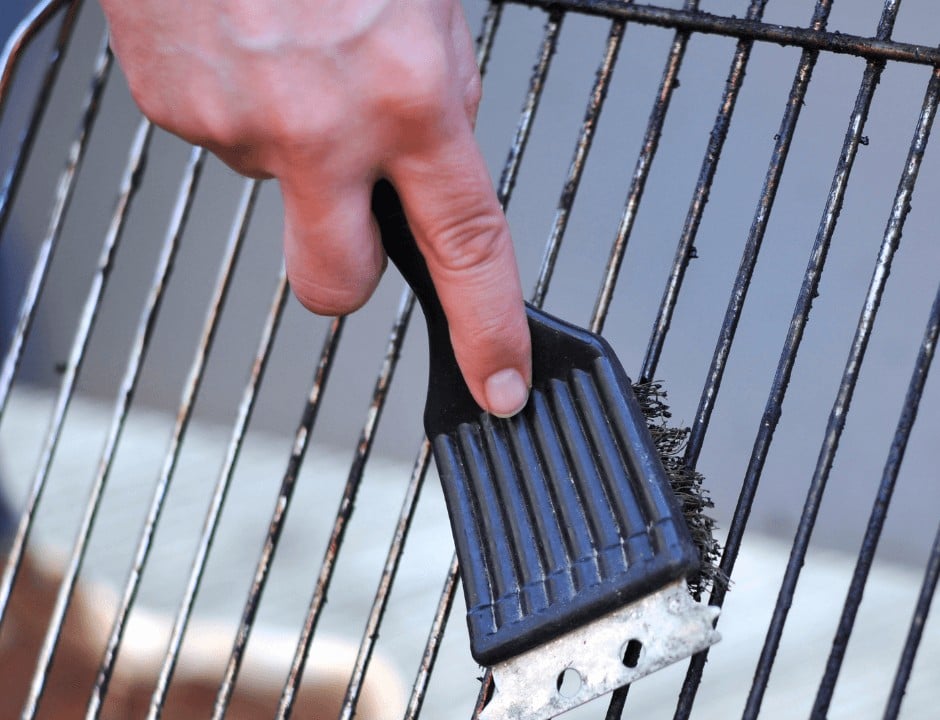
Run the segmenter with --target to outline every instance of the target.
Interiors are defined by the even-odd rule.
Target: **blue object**
[[[34,4],[31,0],[4,0],[4,8],[0,15],[0,48],[6,43],[10,34]],[[4,489],[4,482],[0,475],[0,555],[5,554],[7,548],[16,528],[16,513],[10,504]],[[9,319],[5,314],[7,310],[0,301],[0,343],[0,349],[4,348],[10,329],[7,323]],[[6,270],[3,255],[0,253],[0,279]],[[0,287],[5,287],[7,283],[0,283]]]

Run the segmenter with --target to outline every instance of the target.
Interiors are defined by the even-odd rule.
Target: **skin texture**
[[[292,290],[304,306],[319,314],[344,314],[359,308],[371,296],[387,263],[370,209],[371,188],[379,178],[388,178],[395,185],[448,317],[454,350],[470,390],[481,406],[504,417],[522,409],[531,379],[529,337],[510,234],[472,130],[480,96],[480,81],[467,24],[458,0],[100,0],[111,26],[112,46],[140,109],[156,124],[190,142],[206,147],[240,174],[279,180],[285,211],[284,251]]]

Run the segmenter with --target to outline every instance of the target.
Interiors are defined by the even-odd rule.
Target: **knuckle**
[[[421,96],[436,96],[446,87],[447,74],[446,69],[448,64],[445,54],[440,46],[434,43],[427,43],[416,51],[408,53],[404,65],[405,79],[414,94]]]
[[[489,265],[499,257],[503,239],[502,224],[499,218],[487,213],[479,213],[468,217],[458,218],[439,225],[431,231],[431,251],[442,268],[451,272],[462,272]]]
[[[342,134],[344,129],[349,126],[350,120],[341,107],[335,107],[336,103],[332,103],[325,97],[313,113],[304,103],[285,102],[275,110],[270,112],[259,121],[274,144],[296,157],[296,151],[301,148],[309,148],[311,152],[318,153],[330,148]]]
[[[184,89],[175,97],[167,98],[157,93],[143,89],[132,79],[129,83],[131,94],[142,113],[155,125],[193,144],[202,146],[220,155],[228,153],[234,156],[244,156],[246,149],[251,147],[250,134],[244,124],[236,117],[224,111],[217,99],[206,95],[200,97],[198,89]]]
[[[445,103],[449,87],[452,81],[447,72],[448,63],[444,49],[434,44],[428,43],[416,48],[407,48],[397,56],[393,64],[394,72],[388,76],[395,78],[394,82],[386,83],[384,92],[380,90],[381,100],[395,107],[398,115],[410,118],[421,117],[438,113]]]

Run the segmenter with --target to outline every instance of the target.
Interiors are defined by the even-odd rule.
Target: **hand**
[[[378,178],[388,178],[397,189],[447,315],[455,353],[471,393],[481,406],[498,415],[511,415],[524,406],[531,378],[530,341],[510,234],[472,132],[480,95],[480,83],[469,31],[458,0],[100,0],[111,25],[113,49],[124,70],[137,104],[155,124],[210,150],[242,175],[278,178],[285,206],[285,259],[293,292],[307,308],[321,314],[345,314],[358,308],[373,294],[386,262],[370,207],[371,190]]]

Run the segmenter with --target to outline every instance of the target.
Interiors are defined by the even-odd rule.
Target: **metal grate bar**
[[[152,285],[138,325],[137,332],[130,356],[87,505],[68,566],[57,596],[56,602],[39,658],[29,701],[29,706],[37,706],[45,685],[78,575],[81,569],[90,536],[133,396],[137,387],[143,362],[150,344],[164,294],[191,208],[206,156],[205,150],[192,148]]]
[[[82,4],[82,0],[73,0],[66,9],[49,62],[39,88],[29,123],[18,144],[14,159],[0,189],[0,242],[4,236],[4,232],[20,183],[26,163],[29,158],[54,86]],[[32,14],[23,21],[6,46],[2,58],[3,74],[0,78],[0,97],[6,98],[8,87],[26,44],[41,30],[45,23],[64,3],[52,1],[36,8]],[[0,117],[3,109],[0,105]]]
[[[918,647],[922,637],[931,603],[940,579],[940,524],[935,537],[909,630],[889,698],[884,718],[893,720],[898,716]]]
[[[149,122],[142,120],[132,145],[131,156],[122,181],[121,194],[98,261],[98,266],[79,323],[78,329],[56,401],[53,420],[44,444],[39,467],[37,471],[25,511],[22,516],[13,548],[10,553],[10,561],[19,563],[25,550],[36,509],[44,491],[66,416],[84,360],[91,334],[98,316],[117,248],[123,232],[132,201],[140,186],[153,129]],[[34,718],[45,687],[45,682],[59,630],[49,627],[40,656],[40,672],[35,673],[28,698],[22,716],[23,720]],[[55,611],[61,610],[62,617],[55,617],[60,630],[67,602],[60,594]]]
[[[388,339],[385,356],[375,386],[365,424],[361,432],[328,544],[288,676],[279,704],[276,716],[279,720],[290,716],[303,676],[305,664],[327,595],[337,560],[369,457],[374,440],[375,432],[387,399],[389,386],[398,363],[403,342],[414,305],[414,298],[409,291],[404,294]]]
[[[940,68],[932,75],[890,216],[840,385],[829,419],[816,467],[807,495],[785,574],[745,709],[745,717],[756,717],[764,694],[811,535],[857,382],[858,377],[893,260],[910,206],[910,201],[940,97]]]
[[[818,53],[806,49],[802,54],[775,141],[767,173],[743,253],[704,388],[691,430],[684,460],[692,468],[697,463],[717,397],[738,324],[772,209],[789,150]],[[811,23],[814,28],[824,28],[833,0],[818,0]]]
[[[74,0],[45,0],[36,4],[30,12],[13,31],[0,53],[0,120],[5,109],[11,87],[19,63],[23,57],[25,49],[40,32],[56,13],[60,11],[62,7]]]
[[[479,694],[471,716],[471,720],[478,720],[479,715],[484,709],[492,697],[495,688],[492,671],[487,670],[481,682],[481,686]]]
[[[122,180],[117,204],[100,253],[97,266],[82,312],[57,396],[49,429],[44,441],[38,467],[28,495],[27,502],[11,545],[0,589],[0,624],[2,624],[12,588],[24,554],[38,504],[42,496],[77,380],[85,355],[91,333],[97,319],[101,301],[132,200],[140,185],[142,167],[147,154],[152,128],[149,122],[143,120],[136,133]],[[34,707],[24,717],[32,717]]]
[[[348,720],[354,716],[365,676],[379,635],[379,631],[401,558],[423,483],[428,468],[427,455],[419,452],[419,458],[405,494],[405,498],[388,552],[378,589],[375,594],[353,667],[340,715],[341,720]],[[402,337],[394,351],[397,357],[415,302],[415,296],[407,287],[402,293],[399,315],[402,319],[400,333]],[[386,382],[391,383],[391,374]]]
[[[830,245],[842,207],[849,179],[875,91],[883,69],[883,63],[870,61],[866,67],[846,133],[826,204],[775,374],[726,539],[720,565],[721,571],[727,576],[731,576],[769,449],[782,412],[782,407],[813,302],[816,296]],[[692,659],[680,699],[680,713],[689,713],[707,658],[707,651]],[[878,31],[880,37],[889,37],[900,3],[887,0]],[[718,585],[712,592],[710,604],[721,607],[728,588]]]
[[[242,397],[221,472],[212,496],[181,605],[175,620],[170,641],[152,698],[147,720],[159,720],[166,697],[179,656],[183,639],[201,583],[207,559],[213,543],[221,514],[256,402],[260,385],[263,379],[283,314],[289,292],[286,271],[282,267],[275,295],[263,328],[259,344]]]
[[[320,407],[320,402],[328,380],[345,322],[345,317],[338,317],[332,321],[324,341],[312,384],[295,437],[291,453],[262,550],[232,649],[214,707],[213,720],[221,720],[229,705],[248,641],[288,512],[301,467],[306,453]]]
[[[444,632],[456,594],[456,590],[459,583],[459,569],[456,554],[452,560],[441,594],[439,602],[429,631],[428,638],[406,711],[403,720],[414,720],[418,717],[426,695],[432,671],[435,664]],[[422,449],[425,453],[430,453],[430,443],[426,441]]]
[[[570,11],[691,32],[747,39],[798,47],[811,51],[821,51],[859,56],[871,60],[890,60],[923,65],[940,65],[940,48],[858,36],[837,32],[828,32],[820,27],[799,27],[765,23],[748,19],[715,15],[698,11],[693,12],[648,5],[625,3],[620,0],[509,0],[516,3],[543,8],[560,8]]]
[[[502,17],[503,3],[493,0],[487,6],[480,32],[476,39],[476,59],[481,75],[485,75],[497,29]]]
[[[349,720],[353,717],[365,674],[378,637],[378,633],[400,562],[401,558],[430,462],[430,443],[425,439],[422,443],[408,486],[382,573],[379,587],[376,593],[358,653],[340,715],[340,720]]]
[[[694,255],[694,244],[727,135],[739,92],[744,79],[753,41],[743,39],[738,42],[726,82],[719,111],[709,137],[709,141],[677,248],[673,264],[639,376],[641,381],[650,381],[654,379],[665,339],[668,332],[688,264]],[[758,20],[762,18],[768,0],[752,0],[748,8],[747,19]]]
[[[611,24],[603,57],[597,72],[566,179],[558,203],[552,226],[541,264],[538,278],[531,299],[533,305],[539,308],[543,305],[550,280],[553,274],[570,215],[606,96],[625,30],[625,23],[618,20]]]
[[[546,21],[544,34],[538,58],[531,77],[528,91],[507,160],[504,164],[497,190],[498,198],[504,210],[508,208],[509,201],[517,178],[520,164],[531,132],[531,128],[542,94],[551,62],[557,47],[557,42],[564,15],[553,11]]]
[[[643,142],[634,171],[622,216],[606,267],[605,274],[592,316],[590,328],[593,332],[601,333],[609,310],[638,209],[658,146],[673,91],[678,85],[678,75],[681,67],[689,37],[687,32],[677,30],[671,47],[654,105],[649,118]],[[686,0],[685,7],[689,10],[697,9],[699,0]]]
[[[814,717],[824,717],[829,708],[842,663],[875,554],[913,426],[915,421],[940,332],[940,287],[938,287],[926,331],[920,347],[895,433],[866,529],[824,674],[819,687],[812,711]]]
[[[53,256],[58,245],[65,216],[74,193],[75,183],[87,146],[87,142],[98,115],[101,97],[113,63],[113,58],[108,45],[107,32],[102,41],[102,48],[98,55],[89,90],[84,100],[82,116],[77,135],[70,146],[67,163],[60,176],[48,229],[40,248],[31,276],[19,308],[17,323],[0,372],[0,420],[5,410],[10,392],[33,321],[37,305],[43,290]]]
[[[91,720],[99,717],[112,675],[130,612],[138,592],[142,574],[151,550],[155,531],[177,463],[183,438],[191,419],[196,397],[202,382],[208,355],[214,342],[222,309],[231,286],[231,282],[260,186],[259,181],[246,181],[235,217],[194,359],[191,366],[168,448],[147,514],[129,575],[89,702],[87,717]]]

